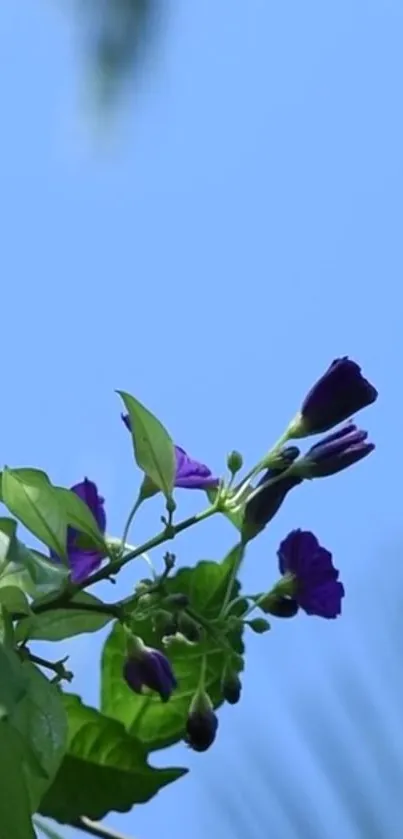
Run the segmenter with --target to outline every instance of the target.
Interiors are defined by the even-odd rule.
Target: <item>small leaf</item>
[[[31,611],[28,601],[23,591],[17,586],[6,585],[2,587],[0,585],[0,604],[5,607],[10,614],[17,613],[24,615],[29,615]]]
[[[17,523],[14,519],[2,517],[0,519],[0,576],[8,561],[10,561],[10,555],[15,545],[15,538]]]
[[[101,550],[106,550],[105,541],[93,514],[87,504],[74,492],[68,489],[56,486],[55,490],[59,499],[60,505],[64,512],[67,523],[81,533],[88,537],[87,546],[91,548],[95,547]]]
[[[18,624],[15,635],[17,641],[24,641],[31,639],[53,641],[58,641],[82,634],[95,632],[102,628],[113,619],[112,615],[81,609],[80,611],[80,603],[94,606],[103,604],[99,599],[85,592],[79,592],[70,600],[70,604],[77,604],[77,609],[70,609],[57,608],[21,620]]]
[[[54,551],[60,557],[66,559],[66,534],[67,526],[65,518],[56,490],[51,484],[46,474],[40,470],[21,468],[23,469],[5,469],[3,473],[2,488],[4,503],[13,514],[41,541]]]
[[[129,735],[121,724],[82,704],[78,696],[63,694],[63,700],[68,715],[69,731],[69,741],[67,753],[52,785],[45,795],[39,808],[39,812],[62,823],[72,823],[83,815],[96,820],[102,819],[109,811],[128,812],[135,804],[149,801],[161,788],[182,776],[187,771],[180,768],[156,769],[147,764],[147,753],[140,741]]]
[[[123,679],[122,674],[126,653],[126,641],[124,631],[116,624],[105,644],[102,657],[101,706],[103,712],[123,722],[127,730],[139,737],[149,751],[172,745],[183,737],[189,706],[199,682],[201,663],[205,653],[207,657],[206,689],[215,708],[223,703],[222,678],[229,654],[214,637],[208,636],[196,645],[188,646],[173,639],[168,648],[168,655],[178,682],[178,687],[165,706],[156,694],[138,695],[131,691]],[[209,622],[218,617],[233,569],[239,555],[238,550],[233,550],[222,563],[203,561],[193,568],[184,568],[166,582],[166,594],[179,593],[188,595],[192,610]],[[131,625],[132,631],[140,636],[148,646],[165,650],[150,618],[138,622],[134,619]],[[228,636],[228,643],[238,655],[233,661],[233,669],[239,672],[242,668],[242,662],[238,656],[243,654],[242,626],[237,626]],[[246,607],[245,601],[240,601],[232,612],[242,613]],[[231,600],[239,594],[239,583],[235,581],[231,594]]]
[[[256,634],[262,634],[268,631],[271,627],[269,622],[263,618],[258,618],[258,617],[245,622]]]
[[[172,495],[176,472],[176,462],[174,446],[169,434],[157,418],[132,396],[122,391],[117,391],[121,397],[129,414],[132,432],[132,436],[135,458],[138,465],[151,480],[164,494],[169,499]]]

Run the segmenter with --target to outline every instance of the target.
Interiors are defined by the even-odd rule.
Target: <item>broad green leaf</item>
[[[24,468],[20,469],[4,469],[2,483],[3,501],[10,511],[41,541],[54,551],[60,558],[66,558],[66,539],[67,523],[56,490],[51,484],[46,474],[39,470]]]
[[[140,741],[130,736],[120,723],[104,716],[94,709],[83,705],[78,696],[64,693],[63,698],[68,717],[69,739],[67,752],[52,785],[45,795],[39,808],[40,813],[62,823],[71,823],[83,815],[96,820],[102,819],[109,811],[127,812],[136,804],[149,801],[161,788],[182,776],[187,771],[180,768],[156,769],[147,764],[147,753]]]
[[[17,613],[24,615],[29,615],[31,611],[28,601],[23,591],[19,587],[11,585],[0,586],[0,605],[6,608],[10,614]]]
[[[51,783],[64,755],[67,738],[67,719],[61,692],[29,660],[21,664],[22,673],[25,678],[25,694],[9,716],[9,723],[19,731],[25,745],[26,753],[25,772],[32,810],[36,810],[45,791]]]
[[[121,397],[130,417],[135,458],[138,465],[158,488],[162,491],[167,498],[171,497],[175,481],[176,467],[176,461],[173,443],[168,433],[159,420],[132,396],[122,391],[117,391]]]
[[[24,747],[18,732],[9,725],[7,721],[3,719],[0,723],[0,739],[3,758],[0,762],[0,835],[6,839],[35,839],[36,835],[32,824],[29,798],[24,773],[22,769],[24,761]]]
[[[69,569],[61,564],[49,559],[38,551],[28,549],[24,544],[15,539],[11,544],[6,563],[0,572],[0,587],[15,587],[32,596],[46,595],[62,589],[69,577]]]
[[[222,702],[221,680],[228,655],[216,640],[209,636],[195,647],[175,642],[165,651],[171,662],[179,685],[166,705],[162,703],[156,694],[138,695],[129,689],[122,677],[122,672],[126,651],[124,632],[120,626],[116,625],[105,643],[102,659],[101,707],[103,712],[123,722],[126,728],[139,737],[149,751],[171,745],[183,737],[189,706],[198,684],[203,653],[207,654],[207,671],[206,686],[214,706],[218,707]],[[201,561],[196,567],[180,569],[173,579],[168,579],[166,587],[167,593],[181,592],[189,596],[191,608],[205,619],[210,620],[218,617],[237,555],[233,550],[224,562]],[[131,623],[132,630],[141,636],[146,644],[163,650],[163,648],[150,619]],[[229,637],[233,649],[239,654],[243,654],[242,632],[240,628],[233,631]],[[240,583],[235,583],[231,597],[237,596]],[[242,666],[238,659],[233,663],[233,669],[241,670]]]
[[[64,513],[67,523],[75,529],[89,537],[89,546],[97,548],[101,550],[106,550],[105,541],[96,521],[90,509],[84,501],[75,493],[68,489],[56,486],[55,490]]]
[[[77,604],[77,609],[54,609],[20,620],[16,629],[16,641],[23,641],[30,639],[53,641],[58,641],[81,634],[96,632],[113,619],[111,615],[80,609],[80,603],[94,606],[103,604],[99,599],[85,592],[79,592],[71,599],[70,604]]]
[[[32,812],[34,812],[45,790],[51,781],[63,756],[67,732],[66,716],[59,692],[31,662],[21,660],[14,651],[0,645],[0,720],[19,735],[23,748],[23,756],[19,772],[24,773],[26,785],[31,803]]]

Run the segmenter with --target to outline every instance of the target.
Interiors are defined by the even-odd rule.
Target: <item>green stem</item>
[[[207,519],[219,511],[216,505],[212,505],[205,510],[185,520],[174,526],[167,532],[166,528],[156,536],[152,538],[142,545],[129,552],[124,556],[118,560],[109,562],[106,566],[93,574],[75,588],[75,590],[80,590],[88,587],[109,577],[118,573],[124,565],[141,555],[166,542],[174,538],[180,533],[198,523]]]
[[[117,619],[121,618],[121,608],[127,601],[114,604],[81,604],[71,602],[75,594],[99,582],[107,579],[116,574],[129,562],[146,553],[150,550],[172,539],[181,532],[210,517],[220,511],[218,505],[214,504],[201,512],[180,522],[169,530],[165,529],[142,545],[133,549],[118,559],[112,560],[105,566],[90,576],[80,584],[70,584],[67,589],[53,599],[32,608],[36,614],[59,608],[67,608],[109,614]]]
[[[119,832],[111,828],[106,827],[99,822],[95,822],[84,816],[82,816],[71,824],[72,826],[98,839],[131,839],[130,837]]]
[[[121,542],[121,549],[122,553],[124,552],[127,539],[131,524],[143,500],[140,493],[139,497],[136,501],[132,509],[131,510],[127,520],[125,526]]]
[[[64,679],[70,682],[72,674],[68,671],[65,670],[63,661],[53,662],[47,660],[43,658],[28,652],[27,657],[30,662],[37,665],[49,670],[57,675],[60,679]]]
[[[246,545],[241,541],[238,546],[238,555],[233,565],[225,596],[222,604],[220,612],[219,617],[222,617],[225,613],[229,604],[234,584],[240,569],[245,553]]]

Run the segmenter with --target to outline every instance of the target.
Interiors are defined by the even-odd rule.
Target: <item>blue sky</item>
[[[361,726],[379,727],[381,744],[392,733],[397,748],[403,685],[396,668],[384,616],[398,607],[393,581],[400,575],[401,505],[396,459],[401,414],[403,165],[402,52],[403,7],[400,0],[290,0],[287,4],[255,0],[176,0],[171,7],[139,89],[126,103],[113,131],[93,132],[80,107],[81,58],[72,9],[40,0],[21,8],[8,2],[0,9],[2,132],[0,167],[2,210],[0,262],[2,277],[2,459],[7,465],[42,466],[56,482],[71,485],[87,475],[96,481],[107,501],[109,532],[119,534],[138,482],[115,388],[131,391],[161,418],[179,443],[220,473],[228,450],[239,448],[248,463],[255,462],[283,430],[309,386],[335,356],[350,354],[380,390],[378,404],[358,419],[378,446],[372,458],[330,480],[315,482],[292,494],[269,530],[253,546],[243,573],[248,590],[274,580],[276,545],[292,527],[311,528],[333,553],[347,590],[343,619],[327,623],[303,617],[277,625],[270,636],[250,638],[242,704],[222,711],[217,746],[202,757],[178,747],[157,760],[184,761],[192,768],[188,777],[130,815],[111,815],[110,823],[140,839],[204,837],[207,830],[232,836],[244,819],[253,839],[270,827],[274,836],[295,837],[280,791],[290,789],[313,811],[319,834],[304,825],[308,839],[356,838],[326,768],[318,763],[313,743],[326,744],[318,717],[332,708],[332,731],[344,732],[369,796],[377,796],[377,810],[389,839],[397,838],[398,803],[393,784],[378,778],[375,757],[362,750]],[[234,540],[229,523],[213,521],[182,537],[176,548],[182,564],[221,557]],[[96,671],[100,642],[89,636],[71,645],[75,684],[89,702],[97,703],[97,687],[87,673]],[[366,679],[371,708],[352,723],[337,692],[339,666],[347,670]],[[158,527],[159,505],[151,503],[140,517],[135,542]],[[184,514],[203,505],[203,495],[181,493],[180,508]],[[119,584],[122,593],[132,585],[138,570],[128,568]],[[270,770],[258,771],[258,746]],[[245,797],[242,811],[233,811],[241,789]],[[333,765],[337,778],[345,774],[342,764]]]

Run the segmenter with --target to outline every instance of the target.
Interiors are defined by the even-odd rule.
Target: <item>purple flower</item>
[[[220,479],[213,477],[210,469],[205,465],[189,457],[187,453],[181,448],[175,445],[176,469],[175,486],[179,488],[196,489],[203,489],[205,490],[217,487]],[[131,424],[129,414],[122,414],[122,419],[129,431],[131,432]]]
[[[315,615],[327,618],[335,618],[341,614],[341,602],[345,592],[342,583],[338,581],[339,573],[333,566],[331,553],[321,546],[313,532],[298,530],[291,531],[286,538],[280,545],[278,552],[279,568],[282,575],[290,575],[294,578],[295,586],[293,596],[300,607],[309,615]]]
[[[141,694],[144,686],[160,694],[162,702],[168,702],[172,692],[177,687],[177,682],[172,670],[170,663],[163,653],[156,649],[143,646],[143,649],[131,655],[126,659],[123,670],[123,675],[126,682],[131,689],[135,692]]]
[[[310,390],[303,403],[301,410],[301,415],[296,423],[296,432],[294,436],[304,436],[323,432],[328,430],[350,417],[363,408],[370,405],[377,399],[378,393],[374,386],[362,376],[361,369],[358,364],[347,357],[343,357],[333,361],[329,368]]]
[[[284,465],[267,470],[256,486],[261,490],[246,503],[242,529],[242,534],[244,541],[248,541],[261,532],[277,513],[287,494],[290,490],[302,482],[303,478],[297,475],[289,475],[271,484],[272,479],[286,472],[299,455],[299,449],[294,446],[284,448],[281,454]]]
[[[336,432],[327,436],[311,447],[300,463],[306,478],[314,478],[332,475],[356,463],[369,454],[375,449],[375,444],[367,442],[368,433],[357,428],[354,424],[350,423]]]
[[[77,538],[80,532],[69,526],[67,532],[67,554],[69,563],[71,570],[71,579],[73,583],[80,583],[85,580],[88,576],[100,566],[103,558],[103,554],[95,549],[90,549],[82,548],[77,545]],[[106,529],[106,517],[104,507],[104,500],[98,493],[97,485],[85,477],[83,482],[74,485],[71,489],[88,507],[92,513],[96,521],[101,532],[104,534]],[[51,550],[51,557],[57,561],[61,559]]]

